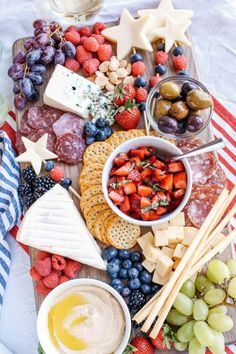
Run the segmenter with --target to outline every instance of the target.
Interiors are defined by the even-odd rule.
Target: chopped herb
[[[116,189],[120,186],[127,183],[132,182],[132,180],[123,180],[123,181],[116,183],[115,182],[111,183],[111,185],[110,186],[115,189]]]
[[[166,192],[166,191],[163,187],[162,189],[158,183],[153,184],[147,180],[145,178],[144,182],[147,186],[151,187],[153,190],[157,192],[157,191],[161,191]]]
[[[141,212],[144,213],[145,213],[151,210],[155,210],[160,206],[168,206],[169,204],[168,200],[166,199],[164,200],[162,200],[151,205],[141,209]]]
[[[143,166],[143,168],[149,168],[153,170],[154,170],[157,168],[151,164],[150,163],[150,162],[146,160],[146,161],[139,162],[138,165],[139,166]]]
[[[133,167],[137,164],[134,162],[132,162],[130,168],[129,167],[129,172],[130,172],[135,168]]]

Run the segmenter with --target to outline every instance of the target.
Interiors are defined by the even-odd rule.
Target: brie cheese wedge
[[[47,192],[32,205],[26,213],[20,226],[17,236],[18,241],[35,248],[64,256],[88,265],[99,269],[106,270],[106,265],[101,256],[101,252],[99,247],[87,228],[84,222],[67,190],[57,183],[52,189]]]

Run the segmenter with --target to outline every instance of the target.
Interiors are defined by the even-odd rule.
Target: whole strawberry
[[[120,106],[117,112],[115,117],[117,122],[123,129],[127,130],[136,128],[139,122],[140,116],[140,112],[136,104],[135,100],[132,100],[128,99],[125,104],[124,106]]]
[[[172,343],[176,341],[175,335],[172,329],[166,324],[164,324],[155,339],[151,338],[151,341],[154,347],[161,350],[171,349],[171,347]]]
[[[153,347],[147,339],[141,336],[136,336],[136,337],[132,339],[131,343],[127,346],[124,352],[124,354],[129,354],[133,353],[138,354],[154,354],[155,352]]]
[[[136,91],[133,85],[129,84],[124,85],[122,82],[121,84],[116,87],[115,91],[114,100],[114,104],[118,106],[121,106],[125,104],[128,99],[134,99],[136,94]]]

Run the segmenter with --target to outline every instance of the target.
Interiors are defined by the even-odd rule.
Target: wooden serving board
[[[71,178],[73,188],[79,192],[78,178],[82,167],[82,162],[76,166],[72,166],[62,163],[56,163],[64,168],[65,176]],[[109,279],[105,271],[103,271],[84,265],[83,264],[79,276],[81,278],[94,278],[109,283]],[[195,54],[193,46],[191,47],[185,47],[185,55],[188,61],[188,68],[190,77],[200,80],[199,73],[197,67]],[[155,65],[154,60],[154,55],[156,48],[156,44],[153,44],[154,52],[142,51],[138,50],[143,56],[146,67],[146,75],[147,81],[150,76],[154,75],[154,69]],[[43,93],[54,69],[54,64],[47,67],[44,84],[38,87],[40,92],[40,99],[35,103],[29,103],[26,108],[27,109],[35,105],[39,105],[43,104]],[[28,38],[23,38],[15,41],[13,45],[13,58],[19,51],[24,50],[23,43]],[[236,342],[236,332],[234,329],[224,335],[228,344]],[[164,78],[171,76],[175,74],[170,56],[166,64],[167,68],[167,72]],[[212,137],[211,129],[209,126],[199,137],[204,141],[209,141]],[[218,258],[225,260],[232,257],[231,247],[228,247]],[[34,291],[37,310],[38,310],[44,298],[43,296]],[[31,263],[34,264],[37,251],[36,249],[30,247],[30,253]],[[16,111],[16,116],[17,126],[19,129],[19,124],[24,111]],[[235,323],[236,323],[236,311],[230,307],[229,312]],[[80,211],[80,206],[78,198],[71,194],[74,201]],[[139,128],[143,128],[144,124],[143,119],[140,120]],[[119,22],[112,22],[107,24],[107,26],[114,26]],[[142,235],[146,232],[148,228],[142,228]],[[116,53],[116,48],[114,44],[113,48],[114,56]],[[176,353],[176,351],[168,351],[169,354]],[[26,164],[22,164],[23,169]],[[35,291],[35,281],[34,283],[34,289]],[[99,244],[103,247],[105,245]],[[159,350],[158,353],[162,353]],[[120,128],[116,130],[121,130]]]

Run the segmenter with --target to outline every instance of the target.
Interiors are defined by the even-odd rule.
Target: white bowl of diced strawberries
[[[129,222],[143,226],[149,226],[167,221],[180,213],[185,206],[190,196],[192,185],[192,178],[191,169],[187,159],[168,163],[160,159],[157,155],[163,153],[173,156],[182,152],[173,143],[157,137],[146,136],[132,139],[125,142],[115,149],[108,158],[104,167],[102,179],[103,192],[107,202],[113,211],[120,217]]]

